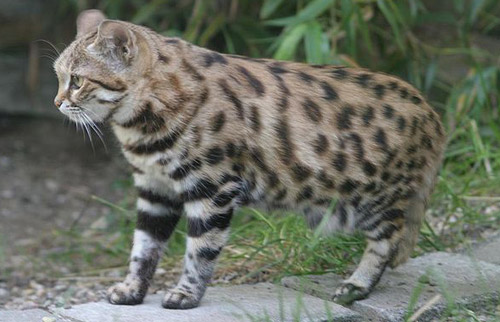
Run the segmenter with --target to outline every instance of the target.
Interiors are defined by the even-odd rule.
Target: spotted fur
[[[331,66],[317,66],[221,54],[195,46],[180,39],[164,37],[146,28],[125,22],[106,20],[99,11],[86,11],[79,17],[77,38],[62,54],[55,64],[60,86],[55,102],[61,111],[78,122],[110,122],[132,169],[137,192],[137,223],[128,274],[124,282],[109,289],[109,301],[115,304],[136,304],[142,302],[166,241],[183,213],[187,216],[188,230],[185,268],[178,284],[165,295],[163,307],[178,309],[192,308],[198,305],[211,278],[216,260],[227,240],[230,222],[235,210],[243,204],[254,204],[270,208],[288,208],[304,214],[313,225],[321,221],[333,199],[338,199],[336,208],[326,225],[329,230],[362,231],[368,240],[367,248],[356,270],[337,291],[335,300],[343,304],[365,297],[378,281],[386,266],[394,267],[407,259],[416,241],[427,201],[434,184],[445,142],[444,132],[438,116],[413,87],[397,78],[360,69]],[[84,82],[78,87],[72,80],[82,78]]]

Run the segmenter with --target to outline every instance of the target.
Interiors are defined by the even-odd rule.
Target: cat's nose
[[[55,104],[57,108],[60,108],[61,104],[62,106],[63,101],[60,99],[56,98],[54,101],[54,105]]]

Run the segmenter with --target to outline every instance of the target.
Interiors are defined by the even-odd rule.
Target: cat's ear
[[[76,39],[92,31],[96,30],[99,25],[106,19],[105,15],[100,11],[95,9],[89,9],[91,10],[86,10],[80,13],[77,18],[77,32]]]
[[[137,56],[139,49],[139,45],[137,37],[133,30],[131,30],[129,26],[123,22],[110,20],[104,20],[98,27],[98,31],[97,36],[94,42],[91,46],[93,51],[96,51],[110,59],[117,60],[128,65]]]

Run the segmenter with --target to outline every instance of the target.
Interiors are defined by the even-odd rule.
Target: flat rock
[[[58,309],[51,311],[59,315],[84,322],[127,322],[146,321],[150,322],[161,321],[208,321],[212,322],[247,321],[335,321],[362,321],[360,315],[348,309],[331,302],[326,301],[279,286],[267,283],[261,283],[254,285],[243,285],[224,287],[210,287],[198,308],[187,310],[168,310],[161,307],[162,294],[148,295],[143,304],[134,306],[122,306],[112,305],[106,302],[99,302],[76,305],[69,309]]]
[[[50,322],[50,320],[60,322],[65,322],[69,320],[62,318],[58,318],[54,315],[46,311],[39,309],[31,309],[27,310],[0,310],[0,322],[42,322],[42,319],[47,318]]]
[[[480,244],[473,248],[471,252],[471,256],[478,260],[500,265],[500,237],[496,237],[490,241]]]
[[[380,282],[367,299],[353,303],[349,308],[363,315],[368,321],[403,321],[424,306],[423,312],[419,316],[418,321],[430,321],[438,317],[447,307],[447,303],[463,306],[476,312],[494,312],[499,301],[500,279],[500,266],[476,260],[463,255],[439,252],[429,254],[410,260],[405,264],[393,270],[387,269]],[[295,277],[287,277],[282,280],[282,285],[328,300],[332,298],[336,288],[343,280],[337,275],[331,274],[313,276]],[[410,303],[412,298],[416,299],[412,311]]]

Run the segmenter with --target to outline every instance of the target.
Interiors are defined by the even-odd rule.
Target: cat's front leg
[[[108,296],[109,302],[113,304],[130,305],[141,304],[147,292],[150,283],[161,255],[163,246],[170,236],[174,229],[182,213],[182,205],[183,204],[171,199],[166,195],[155,192],[146,188],[138,188],[139,196],[137,203],[137,222],[134,234],[133,246],[130,258],[129,271],[124,281],[115,285],[108,290]]]
[[[235,204],[235,199],[239,193],[238,186],[233,183],[229,183],[211,198],[186,202],[184,206],[188,222],[188,234],[183,273],[176,287],[167,291],[162,303],[163,307],[171,309],[186,309],[196,307],[199,303],[204,294],[213,272],[216,260],[227,240],[229,235],[229,226],[232,216]]]

